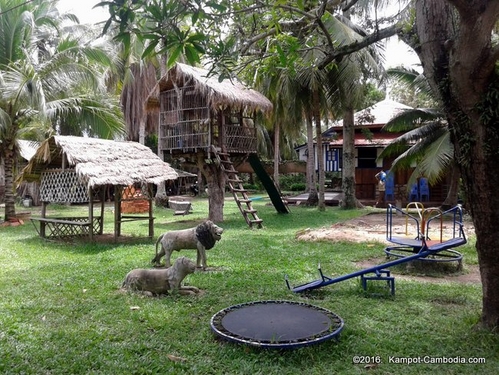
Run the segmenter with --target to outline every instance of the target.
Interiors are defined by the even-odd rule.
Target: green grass
[[[377,297],[364,293],[357,278],[329,286],[308,295],[294,294],[286,288],[284,278],[287,273],[293,286],[315,279],[319,261],[326,275],[333,276],[356,270],[355,261],[383,255],[383,245],[320,242],[314,243],[296,241],[296,233],[307,228],[318,228],[359,215],[368,211],[344,211],[329,207],[324,213],[308,207],[292,207],[289,215],[277,214],[268,200],[256,201],[254,205],[264,222],[264,229],[249,230],[233,201],[227,200],[224,208],[225,220],[220,224],[225,230],[222,240],[207,254],[209,265],[215,270],[188,275],[185,282],[203,289],[204,293],[198,296],[168,296],[161,298],[148,298],[118,291],[124,277],[130,269],[149,267],[154,253],[154,241],[142,238],[148,234],[147,222],[125,223],[122,229],[123,234],[133,235],[134,241],[128,244],[71,242],[55,242],[39,239],[31,223],[18,227],[0,227],[0,373],[9,374],[364,374],[496,374],[499,366],[499,335],[475,329],[481,310],[481,286],[473,284],[435,283],[396,280],[396,297]],[[339,339],[295,350],[265,350],[226,342],[215,337],[210,328],[210,318],[217,312],[229,306],[252,301],[282,299],[310,303],[332,311],[344,319],[345,327]],[[200,198],[194,202],[194,213],[188,216],[173,216],[171,210],[155,209],[155,235],[167,230],[191,227],[207,217],[207,203]],[[485,364],[390,364],[401,357],[454,358],[483,357]],[[49,206],[49,215],[65,214],[86,215],[86,207]],[[465,254],[464,266],[478,263],[472,241],[459,249]],[[353,363],[354,356],[379,356],[381,363],[375,366]],[[112,233],[112,209],[106,208],[106,233]],[[193,250],[179,253],[195,259]]]

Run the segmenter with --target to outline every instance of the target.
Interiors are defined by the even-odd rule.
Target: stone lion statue
[[[198,268],[205,270],[207,266],[206,257],[206,250],[213,248],[217,241],[219,241],[224,230],[209,220],[208,220],[192,228],[167,232],[159,236],[156,242],[156,256],[152,259],[152,263],[159,267],[161,257],[165,255],[165,266],[170,268],[171,260],[171,255],[174,250],[178,251],[182,249],[197,249],[197,259],[196,264]],[[161,244],[161,249],[158,253],[158,245]]]
[[[196,267],[195,263],[186,257],[180,257],[175,262],[173,266],[168,268],[154,269],[134,269],[127,274],[121,288],[123,290],[128,290],[137,291],[149,296],[167,294],[176,291],[183,295],[199,293],[199,289],[192,286],[180,286],[185,277],[195,271]]]

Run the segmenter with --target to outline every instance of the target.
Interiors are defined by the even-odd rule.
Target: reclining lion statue
[[[195,271],[196,267],[195,263],[186,257],[180,257],[175,262],[173,266],[168,268],[154,269],[134,269],[127,274],[121,288],[123,290],[139,291],[148,296],[167,294],[173,292],[178,292],[183,295],[199,293],[199,289],[192,286],[180,286],[184,278]]]
[[[171,255],[174,250],[178,251],[182,249],[197,249],[197,259],[196,263],[197,267],[205,270],[207,266],[206,257],[206,250],[213,248],[217,241],[219,241],[224,230],[209,220],[208,220],[192,228],[172,231],[160,235],[156,242],[156,256],[151,260],[156,266],[160,266],[160,258],[165,255],[165,266],[170,268],[171,262]],[[161,244],[161,251],[158,252],[158,245]]]

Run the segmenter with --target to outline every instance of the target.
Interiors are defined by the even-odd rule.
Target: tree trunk
[[[325,177],[324,154],[322,139],[321,114],[320,113],[320,100],[318,91],[313,91],[313,116],[315,121],[316,133],[317,160],[318,175],[318,183],[319,187],[318,196],[318,208],[321,212],[325,210]]]
[[[225,196],[225,190],[226,180],[225,175],[221,168],[214,163],[207,164],[204,159],[204,158],[201,152],[198,156],[197,163],[198,168],[202,173],[206,180],[208,192],[209,211],[208,215],[208,219],[216,223],[223,222],[224,218],[223,215],[223,211]]]
[[[499,327],[499,261],[497,254],[499,213],[499,196],[496,191],[499,184],[499,134],[497,124],[499,124],[499,91],[498,76],[494,69],[497,58],[492,47],[491,37],[494,26],[499,16],[499,2],[495,1],[452,2],[448,0],[419,0],[415,2],[416,16],[417,45],[415,49],[423,63],[424,73],[434,90],[440,94],[447,115],[453,143],[475,229],[477,250],[483,290],[481,324],[490,329]],[[452,8],[451,3],[459,8]]]
[[[318,204],[317,180],[317,176],[315,172],[315,157],[316,155],[314,149],[314,138],[313,134],[314,132],[312,118],[311,114],[308,110],[306,113],[307,137],[307,162],[306,167],[307,191],[309,194],[307,201],[308,205],[314,206]]]
[[[15,205],[14,181],[13,176],[13,169],[15,154],[8,151],[8,147],[6,146],[7,152],[4,156],[4,169],[5,177],[4,175],[5,183],[5,209],[4,220],[6,221],[10,218],[16,216]]]
[[[346,209],[353,209],[358,207],[358,203],[355,195],[356,193],[355,182],[355,148],[354,137],[355,133],[354,124],[354,108],[349,108],[344,111],[343,122],[343,155],[342,178],[343,202],[342,207]]]
[[[151,63],[144,67],[137,63],[130,66],[131,80],[125,84],[121,93],[120,101],[123,109],[127,130],[127,136],[128,140],[138,142],[144,144],[144,139],[148,132],[154,133],[154,129],[148,128],[149,117],[145,108],[145,101],[157,82],[156,69]]]
[[[138,63],[130,65],[130,70],[131,80],[124,84],[120,99],[126,125],[128,140],[138,142],[145,145],[145,138],[148,133],[157,134],[157,130],[150,126],[147,127],[150,118],[146,110],[145,102],[157,81],[155,68],[151,63],[144,67]],[[168,199],[164,180],[158,187],[155,198],[155,205],[164,207]]]
[[[280,152],[280,125],[279,121],[276,121],[274,127],[274,171],[273,176],[274,182],[279,189],[280,184],[279,183],[279,174]]]

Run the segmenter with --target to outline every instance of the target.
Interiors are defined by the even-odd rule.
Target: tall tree
[[[497,42],[497,24],[499,17],[499,2],[492,0],[465,1],[461,0],[416,0],[408,10],[406,21],[394,23],[367,36],[360,42],[329,51],[326,58],[318,65],[324,68],[337,59],[367,46],[374,41],[383,39],[396,33],[413,48],[421,60],[425,76],[438,99],[443,103],[443,109],[448,121],[451,137],[473,220],[477,239],[476,243],[483,289],[481,325],[490,329],[496,329],[499,325],[499,263],[496,252],[496,245],[499,241],[496,227],[499,219],[499,211],[495,209],[499,201],[496,192],[499,181],[499,165],[496,161],[499,155],[499,133],[496,126],[499,121],[499,75],[497,68],[499,57],[499,46]],[[344,7],[355,5],[355,1],[342,1]]]
[[[380,79],[382,71],[379,57],[376,48],[365,49],[351,54],[346,59],[340,59],[324,70],[329,71],[330,80],[332,84],[329,94],[329,99],[337,109],[338,116],[343,118],[343,150],[342,183],[343,197],[342,208],[351,209],[363,206],[356,198],[355,161],[355,124],[354,113],[364,100],[369,79]],[[350,21],[350,11],[346,11],[337,17],[330,17],[324,24],[340,46],[358,42],[367,31]]]
[[[297,93],[300,88],[296,79],[295,58],[292,56],[282,56],[274,55],[273,58],[267,59],[260,63],[246,65],[244,72],[248,82],[253,82],[253,86],[273,103],[273,110],[271,114],[265,122],[268,129],[273,131],[273,137],[274,181],[279,185],[279,165],[282,160],[283,153],[281,147],[282,144],[288,145],[288,149],[294,147],[293,141],[299,138],[302,127],[303,107],[300,97]],[[267,44],[267,49],[276,48],[276,44],[269,41]]]
[[[378,68],[364,68],[365,63],[373,63],[373,58],[366,58],[370,51],[362,51],[324,70],[317,69],[318,62],[324,58],[324,51],[352,40],[360,40],[359,27],[354,32],[352,23],[346,17],[333,15],[331,5],[319,2],[309,2],[295,5],[276,3],[272,5],[263,3],[255,7],[240,1],[240,7],[234,21],[234,38],[240,42],[242,54],[238,63],[251,61],[256,65],[266,64],[267,60],[277,60],[275,64],[291,62],[288,66],[294,66],[300,89],[305,106],[303,116],[307,125],[315,124],[316,151],[309,154],[308,160],[309,202],[313,203],[318,202],[319,209],[325,209],[324,193],[325,177],[322,141],[322,126],[337,108],[349,108],[353,117],[353,108],[357,105],[364,91],[360,85],[360,78],[368,71],[374,71]],[[349,187],[346,191],[345,207],[356,207],[355,188],[354,148],[353,135],[344,139],[350,139],[351,144],[344,147],[347,156],[343,170],[344,185]],[[319,193],[312,178],[317,165]],[[256,17],[251,13],[247,13],[248,8],[257,12],[263,17]],[[345,130],[353,134],[353,119],[350,127],[345,126]],[[338,96],[340,86],[344,87]],[[269,45],[278,47],[272,50]],[[308,137],[311,143],[313,137]],[[315,153],[316,159],[311,158]]]
[[[499,17],[499,2],[492,0],[463,1],[457,0],[418,0],[415,5],[416,17],[413,30],[420,38],[416,50],[423,64],[425,74],[434,92],[438,94],[443,103],[463,180],[466,194],[473,218],[477,238],[476,245],[480,265],[483,293],[482,323],[490,328],[499,327],[499,264],[497,253],[499,212],[495,208],[499,202],[496,192],[499,181],[499,134],[497,125],[499,121],[499,74],[496,67],[499,57],[499,45],[492,39]]]
[[[142,42],[145,47],[142,51],[141,58],[147,61],[156,58],[160,61],[158,69],[162,77],[177,60],[183,59],[193,65],[199,63],[212,34],[219,32],[223,24],[211,23],[212,17],[207,12],[219,9],[224,10],[225,6],[214,3],[202,3],[195,1],[142,0],[132,1],[113,0],[100,2],[97,6],[104,6],[108,8],[110,16],[103,28],[103,33],[114,32],[114,40],[122,44],[124,56],[130,56],[132,47]],[[223,220],[225,175],[211,165],[206,164],[203,157],[198,157],[197,166],[206,179],[208,187],[210,191],[209,198],[210,203],[209,218],[217,222]],[[133,80],[128,97],[136,104],[145,98],[139,93],[144,81]]]
[[[98,64],[107,62],[107,57],[102,51],[86,46],[80,46],[77,42],[66,36],[57,33],[58,13],[53,4],[42,1],[27,2],[20,0],[0,0],[0,10],[5,12],[0,17],[0,31],[3,36],[0,42],[0,159],[4,161],[5,179],[5,219],[15,216],[15,198],[13,185],[14,171],[14,162],[19,154],[18,140],[28,133],[32,137],[36,135],[43,137],[52,132],[68,129],[78,121],[80,134],[97,135],[104,137],[123,134],[123,123],[120,110],[116,101],[106,100],[104,81],[96,68]]]

